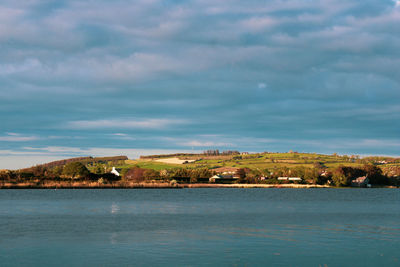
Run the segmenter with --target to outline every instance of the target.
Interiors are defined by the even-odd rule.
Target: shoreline
[[[120,184],[110,184],[88,183],[84,183],[74,182],[76,183],[54,184],[55,183],[47,184],[23,183],[16,184],[8,183],[0,184],[0,189],[70,189],[170,189],[205,188],[292,188],[296,189],[313,188],[339,188],[334,186],[324,185],[300,184],[181,184],[159,183],[130,183],[122,185]],[[375,188],[399,188],[394,186],[376,186]],[[355,187],[340,187],[343,188],[357,188]]]

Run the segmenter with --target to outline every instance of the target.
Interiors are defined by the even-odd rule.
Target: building
[[[236,177],[235,179],[232,175],[222,175],[219,174],[215,175],[210,178],[209,177],[209,182],[214,183],[219,183],[228,184],[232,183],[236,181]]]
[[[370,187],[369,183],[369,179],[365,176],[361,176],[363,177],[359,177],[351,181],[351,186],[354,187]]]
[[[329,175],[329,173],[328,172],[324,170],[325,171],[323,171],[319,174],[324,177],[330,176]]]
[[[228,179],[236,179],[240,178],[237,173],[237,172],[239,169],[240,168],[232,167],[222,167],[218,168],[211,170],[215,172],[215,173],[223,178]]]
[[[233,167],[222,167],[218,168],[211,170],[218,174],[236,174],[236,172],[237,172],[239,168]]]
[[[302,178],[298,177],[278,177],[278,180],[281,181],[302,181]]]
[[[117,176],[120,176],[120,173],[122,169],[113,167],[111,171],[111,173]]]
[[[221,175],[215,175],[210,178],[209,179],[210,182],[213,181],[220,179],[223,179],[223,176]]]

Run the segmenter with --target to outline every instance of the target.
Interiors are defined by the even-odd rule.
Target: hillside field
[[[362,166],[366,163],[376,163],[384,159],[389,160],[384,164],[379,164],[380,167],[396,166],[400,166],[399,161],[393,158],[370,157],[366,158],[361,158],[357,156],[340,156],[335,154],[331,155],[327,155],[311,153],[297,153],[260,153],[240,155],[231,155],[211,156],[199,154],[195,155],[186,154],[178,157],[179,159],[190,160],[196,160],[196,162],[184,164],[170,164],[157,161],[161,158],[171,158],[176,156],[165,155],[134,160],[125,160],[124,163],[114,167],[125,169],[136,166],[141,168],[159,170],[167,169],[184,168],[194,169],[203,168],[207,168],[211,169],[221,167],[231,167],[257,169],[258,171],[272,170],[283,167],[292,168],[299,166],[312,167],[316,164],[320,164],[327,169],[332,169],[341,165],[345,166],[358,167]]]

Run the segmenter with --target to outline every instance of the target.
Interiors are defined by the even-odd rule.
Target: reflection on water
[[[398,190],[387,190],[283,189],[206,189],[164,190],[0,190],[0,261],[2,266],[27,265],[82,265],[133,265],[154,266],[243,265],[318,266],[399,266],[398,249],[400,245],[400,199]]]
[[[114,214],[116,213],[120,210],[119,206],[115,203],[114,202],[111,206],[111,213]]]

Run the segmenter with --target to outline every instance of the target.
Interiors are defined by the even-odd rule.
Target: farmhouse
[[[365,176],[361,176],[363,177],[359,177],[351,181],[351,186],[354,187],[367,187],[369,183],[369,179]]]
[[[237,174],[237,170],[238,172],[239,168],[233,167],[222,167],[211,170],[213,171],[219,175],[223,178],[228,179],[238,179],[239,177]]]
[[[221,179],[224,177],[221,175],[215,175],[210,178],[209,177],[210,182],[213,178],[214,180],[217,179]]]
[[[112,169],[110,173],[111,173],[117,176],[120,176],[120,173],[122,169],[118,168],[112,167]]]
[[[231,183],[235,181],[236,181],[237,178],[234,178],[233,175],[224,175],[218,174],[216,175],[215,175],[210,178],[209,177],[209,182],[214,183]]]

